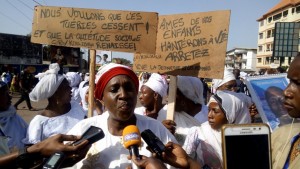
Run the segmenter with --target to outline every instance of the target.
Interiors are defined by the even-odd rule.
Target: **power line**
[[[35,0],[33,0],[35,3],[41,6],[44,6]]]
[[[24,13],[15,6],[10,2],[7,0],[6,1],[17,10],[25,17],[31,22],[33,21],[29,18],[29,17],[24,14],[26,13]]]
[[[1,12],[1,11],[0,9],[0,14],[1,14],[6,17],[13,22],[27,30],[32,31],[26,27],[13,19],[13,18],[10,17]]]
[[[22,1],[21,0],[17,0],[27,7],[32,10],[34,10],[34,9]]]
[[[46,1],[47,0],[43,0],[44,3],[47,7]]]

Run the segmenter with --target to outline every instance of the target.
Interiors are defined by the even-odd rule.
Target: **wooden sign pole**
[[[92,117],[93,116],[94,104],[94,96],[95,80],[95,67],[96,63],[95,65],[96,59],[96,50],[91,50],[93,49],[89,50],[90,54],[90,60],[89,71],[90,75],[88,76],[90,77],[89,80],[89,92],[88,103],[89,101],[88,106],[88,117]]]
[[[174,116],[176,100],[177,88],[177,77],[175,76],[170,76],[169,90],[168,99],[167,116],[167,120],[174,120]]]

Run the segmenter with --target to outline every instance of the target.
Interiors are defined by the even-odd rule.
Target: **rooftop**
[[[271,14],[281,10],[287,7],[291,6],[293,7],[299,4],[300,4],[300,0],[283,0],[280,2],[272,8],[266,13],[261,17],[256,21],[260,21],[264,19]]]

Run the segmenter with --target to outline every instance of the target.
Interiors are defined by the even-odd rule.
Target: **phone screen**
[[[239,135],[224,135],[225,142],[225,148],[227,169],[271,169],[270,145],[269,134],[257,133],[248,131],[246,132],[241,132],[244,134]],[[252,134],[245,134],[247,132]]]

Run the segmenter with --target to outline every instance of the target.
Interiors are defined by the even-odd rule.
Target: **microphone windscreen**
[[[134,125],[130,125],[126,127],[125,127],[122,134],[123,138],[123,143],[125,148],[127,149],[131,146],[135,145],[140,146],[141,144],[141,136],[138,128]]]

